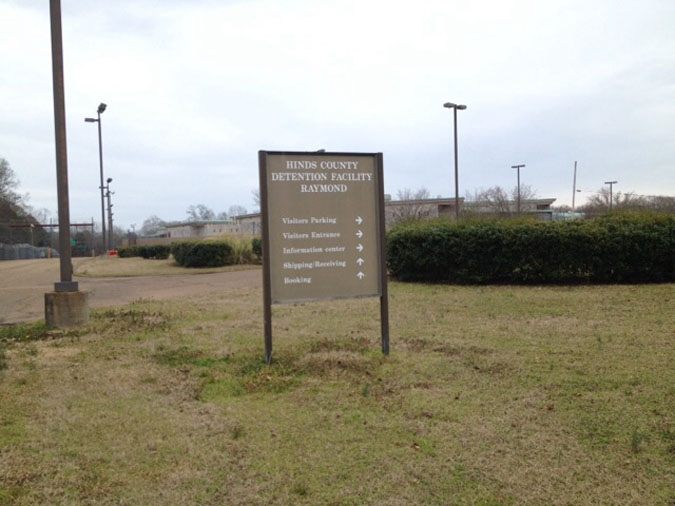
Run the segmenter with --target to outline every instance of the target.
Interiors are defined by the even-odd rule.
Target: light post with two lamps
[[[107,252],[108,248],[106,233],[105,207],[104,194],[104,183],[103,168],[102,147],[101,120],[101,115],[106,109],[107,105],[104,103],[100,103],[97,109],[97,118],[91,118],[89,117],[85,118],[85,122],[94,122],[98,123],[99,160],[100,164],[100,180],[101,202],[102,226],[102,235],[104,252]]]
[[[453,109],[454,123],[454,165],[455,187],[455,210],[456,220],[459,220],[459,194],[458,171],[458,151],[457,128],[457,110],[464,110],[468,107],[465,105],[460,105],[449,102],[445,102],[442,107]]]

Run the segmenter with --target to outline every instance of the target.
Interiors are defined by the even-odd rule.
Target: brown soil
[[[89,307],[94,308],[124,305],[138,299],[161,300],[183,298],[194,296],[221,293],[226,290],[243,287],[254,287],[260,285],[262,275],[259,269],[218,273],[162,276],[150,276],[115,278],[74,278],[79,284],[79,289],[90,292]],[[54,282],[59,281],[59,259],[54,259],[44,260],[21,260],[0,262],[0,324],[18,323],[38,320],[44,317],[44,293],[53,291]],[[75,266],[82,259],[73,259]]]

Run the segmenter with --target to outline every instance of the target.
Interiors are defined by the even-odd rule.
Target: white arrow
[[[361,281],[365,276],[365,274],[363,272],[359,272],[357,275],[357,276]]]
[[[357,237],[361,238],[363,236],[363,232],[360,230],[358,230],[356,234]]]
[[[356,262],[359,266],[363,265],[365,262],[362,258],[358,258]]]
[[[365,249],[364,248],[362,244],[358,244],[356,247],[356,249],[360,252],[361,252]]]
[[[355,220],[356,223],[360,225],[363,221],[363,220],[359,215]]]

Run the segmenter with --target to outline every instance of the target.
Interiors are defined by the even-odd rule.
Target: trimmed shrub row
[[[185,267],[216,267],[233,264],[233,246],[229,242],[223,241],[183,241],[173,243],[171,247],[171,253],[178,264]]]
[[[123,258],[134,257],[142,257],[146,259],[167,259],[171,253],[179,265],[190,267],[205,267],[254,263],[258,262],[261,257],[261,238],[246,239],[242,238],[234,241],[219,241],[215,240],[205,241],[194,240],[177,242],[170,245],[140,246],[126,246],[118,249],[118,255]]]
[[[171,249],[169,245],[162,245],[142,246],[127,246],[118,248],[118,256],[122,258],[135,257],[141,257],[145,259],[168,259]]]
[[[616,215],[592,220],[556,223],[530,223],[501,221],[456,223],[448,221],[421,222],[407,223],[392,230],[387,236],[389,272],[398,280],[471,284],[505,283],[522,284],[620,283],[675,282],[675,216],[644,214],[639,215]]]
[[[251,241],[253,254],[259,259],[262,259],[262,239],[259,237],[254,237]]]

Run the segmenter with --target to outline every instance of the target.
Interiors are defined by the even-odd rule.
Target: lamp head
[[[105,103],[100,103],[98,107],[97,112],[100,114],[104,112],[106,110],[107,106]]]
[[[85,122],[97,122],[98,120],[99,119],[91,118],[84,118]]]
[[[113,180],[113,179],[109,177],[108,179],[107,177],[107,183],[111,183]]]

